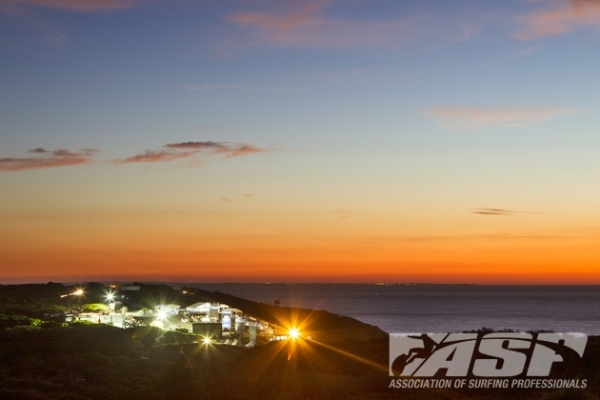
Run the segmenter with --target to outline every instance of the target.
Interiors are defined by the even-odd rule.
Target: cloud
[[[242,195],[243,197],[247,198],[251,198],[255,195],[248,193],[246,193]]]
[[[148,162],[167,162],[189,157],[196,153],[192,152],[177,152],[164,150],[158,151],[154,151],[146,150],[145,152],[140,154],[116,161],[121,164],[125,163]]]
[[[244,35],[233,42],[239,46],[301,47],[322,48],[404,48],[429,39],[453,43],[465,40],[479,29],[476,25],[459,20],[429,15],[411,15],[388,19],[384,21],[372,20],[343,19],[327,17],[325,12],[327,7],[331,2],[322,0],[308,0],[300,2],[283,1],[277,3],[278,9],[274,10],[241,12],[229,15],[229,21],[241,28],[245,28]]]
[[[593,27],[600,28],[600,1],[596,0],[571,0],[567,2],[561,2],[562,6],[538,11],[517,17],[523,26],[521,30],[512,36],[518,39],[528,41],[543,37],[566,34],[585,27]]]
[[[81,12],[91,12],[108,11],[117,9],[121,9],[133,7],[138,2],[135,0],[0,0],[0,5],[17,6],[37,6]]]
[[[485,215],[504,216],[508,216],[515,215],[515,214],[516,213],[510,210],[493,208],[478,208],[473,210],[470,212],[474,214]]]
[[[210,154],[222,154],[228,158],[263,152],[267,151],[267,150],[246,144],[241,143],[219,142],[206,141],[204,142],[185,142],[173,144],[167,144],[165,147],[172,149],[183,149],[197,152],[206,151]]]
[[[221,201],[226,202],[231,202],[232,200],[231,198],[227,197],[223,197],[222,196]]]
[[[188,142],[174,143],[165,145],[163,149],[155,151],[147,150],[143,153],[123,159],[114,160],[116,164],[135,163],[145,163],[168,162],[180,159],[187,159],[196,164],[203,161],[202,157],[220,156],[223,158],[231,158],[266,152],[271,150],[241,143],[202,141],[198,142],[190,141]]]
[[[522,211],[517,211],[505,209],[493,208],[476,208],[471,211],[471,213],[481,215],[504,216],[511,216],[519,214],[540,214],[536,212]]]
[[[142,153],[127,158],[115,159],[108,161],[117,164],[140,163],[153,163],[170,162],[178,160],[186,160],[191,165],[197,166],[216,158],[226,159],[273,151],[273,149],[266,149],[243,143],[219,142],[206,141],[200,142],[187,142],[166,144],[161,150],[147,150]],[[98,153],[98,150],[90,148],[75,152],[65,149],[52,151],[39,147],[28,151],[29,157],[13,158],[15,157],[0,158],[0,172],[66,166],[91,163],[94,155]],[[251,197],[251,194],[245,194],[244,197]]]
[[[318,24],[321,18],[320,15],[326,5],[330,1],[326,0],[310,0],[299,3],[299,7],[290,9],[288,2],[288,9],[282,13],[276,14],[272,14],[257,12],[238,13],[230,16],[231,21],[239,25],[246,25],[255,26],[261,29],[278,30],[285,31]]]
[[[451,129],[464,130],[469,130],[494,126],[507,126],[516,127],[529,125],[546,121],[558,116],[570,114],[580,111],[572,109],[552,107],[435,107],[428,110],[426,113],[440,120]]]
[[[35,155],[31,157],[13,158],[0,158],[0,172],[11,171],[21,171],[31,169],[37,169],[57,167],[84,164],[91,162],[91,159],[98,151],[94,149],[85,149],[78,152],[72,152],[66,149],[62,149],[54,151],[49,151],[43,148],[36,148],[29,151],[29,153]]]

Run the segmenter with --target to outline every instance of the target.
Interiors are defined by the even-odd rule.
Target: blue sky
[[[507,235],[554,238],[556,231],[585,232],[585,241],[596,237],[600,224],[597,162],[600,82],[597,78],[600,4],[595,0],[481,1],[234,1],[0,0],[0,183],[6,196],[0,201],[6,236],[22,248],[0,262],[23,270],[23,276],[34,276],[41,263],[21,257],[37,247],[23,244],[64,223],[65,239],[47,263],[47,276],[71,276],[56,265],[82,262],[67,256],[86,248],[73,233],[100,215],[120,227],[123,213],[143,213],[128,226],[132,247],[146,248],[134,238],[141,231],[178,230],[179,212],[211,222],[192,229],[199,241],[217,225],[231,250],[243,247],[258,254],[266,248],[291,258],[290,246],[269,240],[284,236],[289,244],[308,241],[317,255],[346,242],[440,236],[455,239],[461,235]],[[427,255],[432,249],[390,247],[382,250],[390,265],[408,265],[402,253]],[[300,267],[289,265],[280,279],[332,279],[336,274],[306,276]],[[389,265],[373,276],[394,280],[418,277],[414,273],[396,272]],[[545,261],[530,254],[530,281],[538,280]],[[121,257],[111,241],[96,248],[107,259]],[[247,277],[278,277],[277,273],[249,266]],[[517,272],[489,272],[490,279],[519,280]],[[198,265],[210,264],[191,245],[184,249]],[[335,272],[345,263],[324,258],[319,263]],[[219,263],[245,265],[240,257],[223,255]],[[430,274],[424,277],[435,281],[439,261],[429,260]],[[481,258],[468,259],[469,245],[464,243],[464,263],[474,266]],[[110,238],[110,228],[97,227],[97,238]],[[593,251],[580,268],[582,277],[596,255]],[[450,262],[439,279],[450,279],[455,269]],[[165,215],[165,221],[143,225],[157,215]],[[52,222],[30,222],[41,215]],[[515,253],[539,251],[526,246]],[[569,244],[561,254],[578,250]]]

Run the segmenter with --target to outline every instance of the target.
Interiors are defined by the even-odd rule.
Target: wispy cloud
[[[127,8],[132,7],[137,4],[137,0],[0,0],[0,5],[17,6],[37,6],[81,12],[96,12]]]
[[[198,166],[215,159],[227,159],[260,153],[276,151],[272,148],[268,149],[242,143],[203,141],[190,141],[164,145],[160,150],[148,150],[130,157],[103,161],[115,164],[144,163],[157,163],[170,162],[178,160],[186,160],[190,165]],[[94,162],[93,156],[99,152],[95,149],[85,149],[75,152],[65,149],[51,151],[38,147],[28,151],[29,157],[14,157],[0,158],[0,172],[47,168],[85,164]],[[251,194],[245,194],[244,197],[251,197]]]
[[[168,162],[183,159],[187,159],[191,162],[196,165],[200,164],[207,159],[217,155],[223,158],[231,158],[271,151],[271,149],[266,149],[242,143],[202,141],[196,142],[190,141],[188,142],[175,143],[164,145],[162,150],[147,150],[144,152],[127,158],[114,160],[116,164],[137,163],[145,163]]]
[[[395,18],[390,18],[384,21],[378,20],[343,19],[328,17],[325,11],[331,1],[323,0],[309,0],[301,2],[285,1],[270,4],[277,4],[278,9],[273,9],[235,13],[229,16],[230,22],[246,30],[243,37],[236,41],[237,45],[284,47],[339,48],[403,48],[433,38],[446,42],[459,42],[469,37],[479,29],[475,24],[461,21],[453,22],[449,27],[447,18],[437,18],[432,15],[405,15]]]
[[[472,210],[471,213],[481,215],[503,216],[510,216],[515,215],[515,212],[510,210],[494,208],[479,208]]]
[[[147,163],[160,162],[168,162],[173,161],[178,159],[187,158],[197,153],[193,152],[180,152],[164,150],[156,151],[146,150],[145,152],[123,159],[119,159],[115,161],[118,164],[132,163],[143,162]]]
[[[568,1],[561,1],[560,6],[538,11],[517,17],[523,28],[512,36],[518,39],[529,41],[542,37],[567,34],[584,27],[593,27],[600,28],[600,1],[596,0],[572,0]],[[551,4],[557,4],[554,0]]]
[[[86,149],[76,152],[72,152],[66,149],[62,149],[53,151],[49,151],[43,148],[36,148],[29,151],[30,157],[10,158],[0,158],[0,172],[9,171],[20,171],[32,169],[37,169],[58,167],[85,164],[91,162],[92,158],[98,151],[94,149]]]
[[[501,216],[513,216],[519,214],[540,214],[536,212],[524,211],[518,211],[505,209],[495,208],[476,208],[472,210],[471,209],[471,213],[480,215]]]
[[[235,23],[241,25],[248,25],[255,26],[261,29],[288,30],[296,29],[306,26],[313,26],[321,20],[321,13],[330,0],[308,0],[303,2],[293,3],[284,1],[280,3],[284,5],[285,9],[277,13],[251,12],[239,13],[230,16],[230,20]]]
[[[167,144],[165,147],[172,149],[201,152],[205,151],[209,154],[221,154],[228,158],[264,152],[268,151],[267,149],[263,149],[250,145],[242,143],[218,142],[207,141],[201,142],[191,142],[185,142],[173,144]]]
[[[573,109],[553,107],[435,107],[428,110],[427,114],[438,119],[450,129],[463,130],[469,130],[493,126],[501,126],[516,127],[529,125],[546,121],[558,116],[570,114],[580,111]]]

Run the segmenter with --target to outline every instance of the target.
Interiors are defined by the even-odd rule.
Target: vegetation
[[[374,327],[362,326],[360,322],[327,313],[267,306],[226,295],[198,291],[190,295],[189,303],[206,300],[223,302],[268,320],[283,323],[295,319],[315,334],[315,340],[290,340],[253,348],[205,344],[197,335],[181,332],[167,332],[151,327],[123,329],[97,324],[44,322],[32,315],[4,313],[0,316],[0,388],[0,399],[114,400],[205,399],[372,399],[537,399],[550,400],[573,399],[598,399],[600,394],[600,338],[591,337],[583,359],[576,363],[578,369],[555,368],[553,378],[572,377],[588,379],[588,388],[576,390],[532,390],[500,389],[461,390],[449,389],[388,389],[391,379],[387,374],[388,354],[388,338]],[[152,295],[165,295],[164,302],[183,301],[176,292],[158,285],[143,290],[127,299],[131,304],[152,306]],[[24,296],[18,295],[15,287],[0,287],[0,295],[10,299],[2,304],[44,303],[49,297],[36,298],[32,293],[43,293],[47,288],[40,285]],[[70,307],[61,294],[71,293],[74,289],[53,286],[55,304],[47,303],[49,308]],[[337,337],[324,331],[329,328],[339,332],[341,323],[343,329],[359,329],[359,338],[348,335]],[[21,309],[39,314],[39,309],[26,307]]]
[[[82,311],[86,312],[90,312],[103,313],[109,312],[109,307],[107,304],[99,303],[90,303],[88,304],[83,304],[81,307]]]

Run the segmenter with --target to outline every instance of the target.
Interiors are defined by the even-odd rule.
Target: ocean
[[[475,330],[483,327],[495,329],[509,329],[521,331],[551,330],[557,332],[579,332],[591,335],[600,335],[600,286],[497,286],[475,285],[381,285],[359,284],[272,284],[190,283],[184,285],[212,291],[219,291],[255,301],[271,304],[278,299],[283,306],[324,310],[352,317],[369,324],[374,325],[389,333],[424,333]]]

